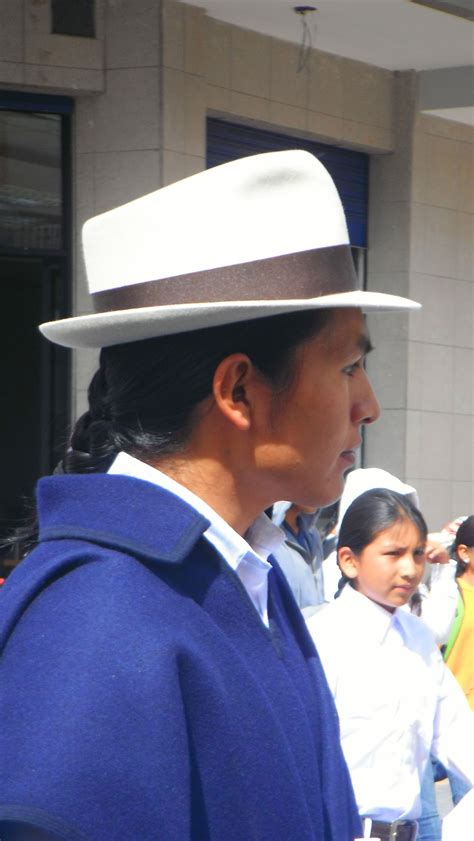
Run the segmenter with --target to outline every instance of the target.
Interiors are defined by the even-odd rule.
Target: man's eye
[[[361,362],[359,359],[357,362],[351,364],[351,365],[347,366],[343,369],[343,373],[351,377],[353,376],[357,369],[361,367]]]

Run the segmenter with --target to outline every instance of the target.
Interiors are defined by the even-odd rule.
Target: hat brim
[[[39,329],[46,338],[55,343],[70,348],[98,348],[184,332],[277,315],[313,309],[334,308],[359,308],[363,311],[407,311],[421,308],[419,304],[409,299],[383,293],[360,291],[350,291],[307,299],[244,301],[235,301],[147,307],[79,316],[41,324]]]

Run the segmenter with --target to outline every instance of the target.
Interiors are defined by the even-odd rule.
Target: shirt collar
[[[284,543],[284,536],[281,530],[271,522],[265,514],[261,514],[250,527],[244,538],[240,535],[213,509],[197,495],[163,472],[139,460],[124,452],[120,452],[109,469],[108,473],[132,476],[159,486],[178,496],[206,518],[211,523],[203,534],[235,571],[243,559],[266,573],[272,568],[267,559]]]
[[[403,612],[397,609],[392,613],[356,590],[350,584],[346,584],[341,593],[339,599],[344,606],[345,610],[349,609],[357,620],[357,627],[362,630],[367,632],[373,640],[382,644],[392,628],[397,628],[397,624],[403,628]]]

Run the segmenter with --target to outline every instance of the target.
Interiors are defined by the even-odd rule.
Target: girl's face
[[[378,533],[372,542],[356,555],[347,547],[341,547],[338,552],[339,564],[344,574],[353,581],[356,589],[369,598],[392,612],[398,607],[406,604],[420,582],[423,573],[425,560],[425,541],[416,526],[411,520],[403,518],[388,528]]]

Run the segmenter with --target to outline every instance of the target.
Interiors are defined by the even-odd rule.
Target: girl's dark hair
[[[413,504],[407,496],[385,488],[377,488],[366,491],[356,498],[348,508],[341,523],[338,536],[337,551],[344,546],[348,546],[355,555],[359,555],[377,536],[381,532],[389,528],[399,521],[406,519],[410,520],[418,530],[423,541],[427,538],[428,531],[426,523],[421,513]],[[338,595],[349,579],[343,575],[339,585]]]
[[[471,515],[462,522],[457,531],[453,545],[453,549],[456,555],[457,564],[456,569],[456,577],[462,576],[466,568],[466,564],[460,560],[457,554],[457,546],[464,545],[469,549],[474,547],[474,515]]]
[[[107,347],[101,350],[99,367],[90,384],[88,392],[89,410],[77,420],[64,456],[55,472],[76,473],[106,472],[120,450],[146,461],[154,457],[177,452],[183,448],[191,433],[199,404],[212,393],[213,376],[218,365],[228,355],[239,352],[245,353],[271,385],[276,395],[283,393],[290,387],[295,373],[294,364],[295,351],[298,345],[318,334],[330,321],[334,310],[320,309],[287,314]],[[16,554],[22,556],[33,548],[37,539],[37,526],[30,521],[27,526],[19,530],[9,543],[15,547]]]
[[[319,332],[329,320],[331,310],[315,310],[283,315],[103,348],[100,355],[100,366],[89,385],[89,410],[76,422],[63,463],[64,473],[106,472],[117,453],[122,450],[143,459],[175,453],[181,450],[190,436],[198,405],[212,393],[213,376],[217,367],[226,356],[238,352],[245,353],[278,393],[289,388],[293,374],[294,349],[305,340]]]

